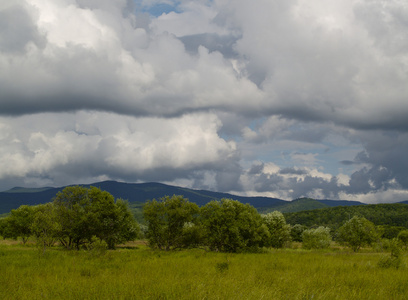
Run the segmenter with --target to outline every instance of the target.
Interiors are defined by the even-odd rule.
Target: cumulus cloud
[[[2,145],[0,158],[0,180],[12,177],[32,177],[47,178],[51,182],[62,183],[67,180],[71,183],[83,180],[96,180],[109,177],[120,180],[143,181],[152,179],[165,180],[194,177],[196,170],[206,170],[221,173],[219,178],[236,160],[236,146],[234,142],[228,142],[217,136],[217,128],[220,124],[216,116],[209,114],[199,114],[170,119],[145,118],[137,119],[104,113],[79,112],[73,115],[65,114],[57,116],[46,114],[34,115],[28,118],[0,119],[0,138]]]
[[[346,196],[372,199],[376,194],[391,195],[390,190],[401,198],[408,186],[404,156],[407,150],[408,42],[408,5],[400,0],[295,1],[237,0],[193,1],[17,0],[0,3],[0,165],[0,185],[7,186],[15,182],[57,185],[81,178],[88,181],[106,178],[128,180],[179,182],[194,187],[205,187],[226,191],[272,193],[287,198],[309,195],[340,198]]]
[[[170,32],[160,27],[158,22],[168,15],[160,16],[148,29],[136,27],[138,15],[123,15],[126,5],[124,1],[109,5],[103,3],[96,8],[94,2],[80,1],[43,1],[29,0],[25,3],[16,4],[14,9],[4,9],[2,14],[11,19],[15,10],[30,17],[27,25],[21,24],[24,28],[32,26],[19,43],[20,52],[2,52],[0,63],[2,71],[0,75],[2,80],[1,114],[21,114],[45,111],[64,111],[86,109],[102,110],[138,116],[153,115],[161,115],[172,116],[186,112],[213,108],[242,110],[250,107],[247,102],[250,97],[255,101],[261,97],[261,93],[251,81],[238,75],[231,62],[218,53],[210,53],[205,47],[198,47],[198,53],[195,57],[188,54],[182,42],[176,37],[175,32]],[[19,32],[4,32],[2,41]],[[187,20],[196,18],[188,14],[194,9],[189,6],[186,15]],[[12,41],[6,40],[1,43],[13,46]],[[42,43],[37,42],[40,36],[44,38]],[[184,24],[186,20],[181,19],[179,24]],[[209,16],[202,16],[206,21]]]
[[[112,111],[137,115],[173,115],[195,110],[216,108],[243,113],[276,114],[308,120],[328,120],[362,127],[373,126],[404,126],[406,87],[407,75],[405,71],[407,64],[404,40],[407,31],[403,18],[407,10],[401,1],[390,1],[383,10],[381,2],[349,1],[339,4],[334,1],[319,2],[314,4],[304,1],[257,1],[249,3],[244,1],[184,2],[178,6],[179,12],[169,12],[152,19],[147,27],[138,27],[138,14],[132,13],[135,7],[124,1],[107,2],[81,1],[52,1],[22,0],[2,10],[2,23],[14,23],[18,26],[4,26],[1,43],[6,51],[2,54],[2,114],[20,114],[45,110],[52,111],[76,110],[85,108]],[[374,26],[372,21],[380,9],[384,16]],[[394,117],[389,118],[383,114],[385,108]],[[386,41],[395,35],[394,43]]]

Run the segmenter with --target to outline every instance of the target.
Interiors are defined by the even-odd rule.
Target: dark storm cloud
[[[371,189],[387,189],[399,185],[405,189],[408,188],[408,162],[406,157],[408,150],[408,136],[406,133],[382,131],[380,132],[375,132],[363,133],[361,138],[363,141],[365,151],[358,154],[355,159],[355,163],[366,163],[368,166],[352,175],[350,183],[352,187],[357,187],[361,186],[367,190],[369,189],[366,183],[362,186],[362,181],[366,182],[371,181]]]

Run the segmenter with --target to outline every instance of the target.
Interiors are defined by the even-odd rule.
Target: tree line
[[[358,216],[351,217],[334,231],[328,227],[322,226],[313,226],[309,227],[300,224],[290,225],[286,222],[284,215],[278,211],[271,212],[267,214],[259,214],[257,210],[250,205],[229,199],[224,199],[210,202],[200,208],[181,196],[175,196],[148,201],[144,207],[144,218],[147,223],[146,236],[151,247],[164,250],[170,250],[179,248],[200,247],[206,247],[214,251],[230,252],[257,251],[265,247],[282,248],[292,241],[301,242],[304,249],[321,249],[328,248],[333,240],[338,243],[350,247],[353,251],[357,251],[364,246],[370,246],[376,242],[380,242],[384,232],[378,227],[364,217]],[[398,241],[406,246],[408,245],[408,230],[403,230],[398,233]]]
[[[408,228],[408,204],[395,203],[393,204],[377,204],[348,206],[341,206],[311,210],[307,210],[290,213],[284,213],[288,223],[293,224],[299,223],[308,226],[318,225],[327,226],[336,229],[340,226],[347,220],[354,215],[363,216],[370,221],[377,225],[392,226]]]
[[[5,238],[21,238],[24,244],[30,236],[34,236],[39,244],[45,247],[53,245],[58,241],[62,246],[68,249],[74,248],[78,249],[82,246],[90,244],[94,237],[105,243],[108,248],[113,249],[118,244],[135,239],[139,236],[140,228],[128,207],[127,202],[121,199],[115,200],[111,194],[95,187],[87,188],[76,186],[71,186],[58,193],[52,202],[35,206],[22,205],[17,209],[11,211],[9,216],[0,220],[0,234]]]
[[[375,224],[382,237],[389,239],[396,238],[400,231],[408,229],[408,205],[397,203],[395,204],[379,204],[371,205],[349,206],[342,206],[303,211],[291,213],[283,213],[288,223],[292,225],[301,224],[307,227],[317,227],[319,226],[330,227],[333,233],[339,229],[339,227],[352,217],[355,216],[363,217]]]
[[[384,230],[362,216],[349,216],[348,220],[334,230],[327,226],[316,226],[317,219],[311,227],[299,224],[290,225],[281,212],[275,211],[261,215],[253,206],[230,199],[214,200],[201,207],[182,196],[175,195],[147,201],[143,207],[144,226],[137,223],[126,201],[114,198],[111,194],[95,187],[87,188],[73,185],[58,193],[51,203],[34,206],[23,205],[12,211],[9,216],[0,220],[0,235],[4,238],[21,238],[24,244],[33,235],[39,245],[45,248],[53,245],[57,242],[66,249],[79,249],[100,241],[105,243],[107,248],[114,249],[116,245],[139,238],[145,238],[151,248],[165,250],[201,247],[212,251],[229,252],[257,252],[264,248],[283,248],[292,241],[301,242],[303,247],[307,249],[328,248],[333,240],[356,251],[381,239]],[[408,244],[408,230],[400,230],[396,236],[401,243]]]

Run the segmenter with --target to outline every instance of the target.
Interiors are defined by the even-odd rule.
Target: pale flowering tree
[[[290,236],[291,230],[290,225],[286,223],[286,221],[282,213],[278,211],[274,211],[264,215],[262,215],[263,222],[267,227],[269,231],[270,236],[266,245],[275,248],[283,248],[287,242],[291,241],[291,234]]]

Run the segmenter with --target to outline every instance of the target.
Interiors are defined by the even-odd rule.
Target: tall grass
[[[201,250],[189,250],[173,252],[160,252],[151,250],[143,246],[135,249],[123,248],[100,255],[96,255],[91,252],[50,249],[43,255],[33,246],[9,245],[0,242],[0,299],[406,299],[408,292],[408,269],[380,268],[376,265],[383,254],[375,253],[351,253],[344,250],[313,251],[299,250],[273,250],[258,254],[229,254],[209,252]]]

